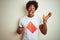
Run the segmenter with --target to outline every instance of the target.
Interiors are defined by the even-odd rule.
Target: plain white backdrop
[[[20,40],[21,39],[21,35],[18,35],[16,32],[18,26],[18,22],[19,18],[20,18],[25,15],[27,14],[26,11],[25,7],[26,3],[30,0],[0,0],[0,40]],[[60,40],[60,0],[35,0],[37,1],[39,6],[35,13],[35,15],[36,15],[42,18],[44,13],[45,16],[46,14],[47,16],[48,12],[52,12],[52,15],[49,19],[47,23],[47,29],[48,27],[47,35],[40,34],[42,33],[39,31],[39,40]]]

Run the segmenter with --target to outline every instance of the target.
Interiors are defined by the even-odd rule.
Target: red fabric
[[[37,29],[33,23],[31,22],[30,21],[27,27],[27,28],[30,32],[34,33]]]

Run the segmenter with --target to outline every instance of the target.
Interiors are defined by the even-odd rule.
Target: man
[[[30,1],[26,4],[26,8],[28,12],[28,15],[21,18],[19,22],[19,26],[17,32],[17,33],[21,34],[25,33],[24,34],[23,40],[38,40],[38,29],[40,29],[41,33],[45,35],[47,34],[47,21],[50,16],[51,16],[51,12],[49,12],[47,16],[44,16],[43,14],[43,21],[38,17],[34,15],[34,13],[37,9],[38,7],[38,3],[35,1]],[[43,23],[43,24],[42,25],[42,23]]]

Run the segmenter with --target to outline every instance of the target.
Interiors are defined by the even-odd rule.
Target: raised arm
[[[43,24],[40,25],[39,28],[42,34],[46,35],[47,33],[47,21],[50,16],[51,16],[51,12],[49,12],[47,16],[43,15]]]

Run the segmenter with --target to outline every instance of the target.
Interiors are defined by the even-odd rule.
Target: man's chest
[[[34,26],[38,27],[39,25],[39,20],[35,19],[29,20],[30,19],[26,19],[22,21],[22,25],[25,27],[30,26]]]

